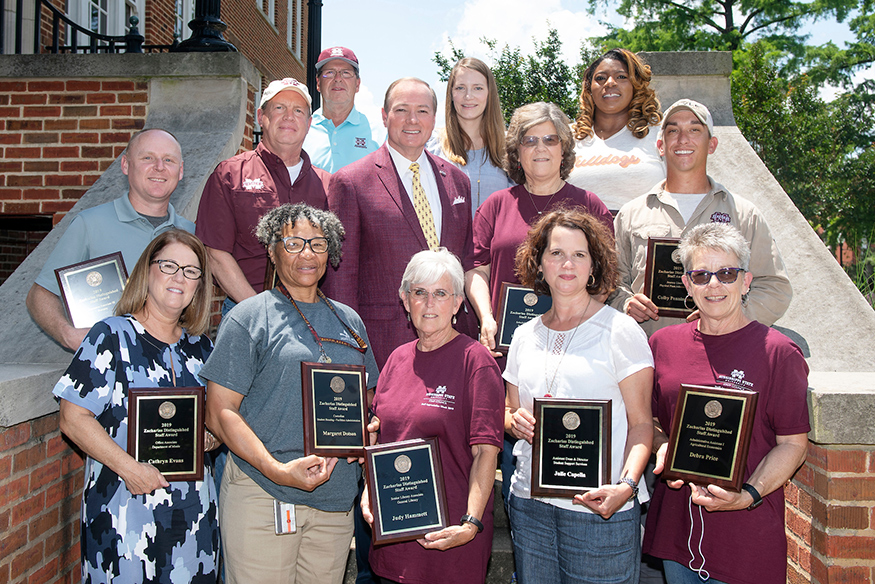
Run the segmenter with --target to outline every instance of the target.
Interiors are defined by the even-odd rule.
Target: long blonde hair
[[[452,97],[452,91],[458,74],[465,68],[483,74],[487,81],[487,100],[480,124],[480,132],[485,144],[489,159],[492,165],[500,168],[503,166],[505,147],[505,125],[495,78],[490,68],[482,61],[476,58],[463,58],[452,69],[447,85],[445,110],[446,128],[439,133],[441,149],[450,161],[463,166],[467,164],[467,151],[473,149],[473,142],[461,128]]]

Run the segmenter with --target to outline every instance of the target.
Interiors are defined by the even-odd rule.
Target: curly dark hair
[[[342,254],[342,242],[345,236],[345,231],[339,219],[331,212],[311,207],[303,203],[285,204],[272,210],[261,217],[255,230],[255,235],[260,243],[270,250],[281,240],[283,227],[288,224],[294,227],[298,220],[305,219],[313,226],[321,229],[324,237],[329,241],[328,254],[331,265],[336,268],[339,264]]]
[[[566,179],[574,167],[575,157],[574,149],[575,145],[574,138],[571,131],[569,118],[556,104],[545,102],[536,102],[521,106],[514,111],[507,132],[505,147],[506,151],[505,170],[511,180],[518,184],[524,184],[526,179],[525,174],[520,163],[519,149],[522,140],[528,130],[541,123],[550,122],[554,125],[562,147],[562,160],[560,168],[560,178]]]
[[[526,239],[517,250],[515,261],[516,274],[522,285],[533,288],[536,293],[550,296],[551,292],[543,277],[539,277],[543,255],[547,248],[552,230],[558,226],[582,231],[586,238],[589,252],[592,258],[592,273],[594,281],[585,288],[590,295],[608,295],[616,289],[619,277],[614,239],[609,229],[582,206],[560,206],[539,219],[528,232]]]
[[[579,114],[573,125],[574,136],[578,141],[593,135],[595,108],[591,93],[592,78],[597,68],[604,60],[613,60],[622,63],[629,74],[629,79],[634,89],[634,94],[629,107],[629,117],[627,126],[635,137],[641,139],[648,135],[651,126],[659,125],[662,120],[661,106],[655,91],[649,85],[652,76],[650,68],[643,59],[626,49],[616,48],[607,52],[589,66],[584,72],[579,104]]]

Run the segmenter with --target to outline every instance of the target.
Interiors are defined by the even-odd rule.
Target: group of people
[[[314,113],[308,88],[291,78],[274,81],[264,91],[256,114],[264,135],[256,148],[220,163],[206,183],[194,224],[178,216],[168,201],[183,173],[182,150],[170,132],[154,128],[135,133],[121,159],[130,192],[76,216],[28,295],[27,306],[41,328],[76,355],[54,391],[60,402],[61,429],[87,456],[81,526],[83,581],[94,582],[341,582],[354,533],[360,583],[484,582],[492,544],[493,483],[500,456],[519,583],[639,582],[642,505],[648,504],[642,551],[664,561],[667,582],[784,583],[786,567],[782,486],[803,462],[808,444],[807,367],[799,347],[770,327],[788,307],[792,291],[779,252],[758,209],[707,177],[706,163],[718,146],[710,111],[686,98],[661,112],[648,67],[635,53],[615,48],[585,70],[578,118],[572,123],[555,104],[539,102],[517,108],[505,130],[495,79],[484,62],[466,57],[453,67],[446,90],[446,127],[435,132],[436,94],[423,80],[402,77],[387,88],[382,113],[388,140],[378,148],[354,102],[360,83],[358,58],[346,47],[323,50],[315,66],[323,106]],[[370,412],[370,443],[437,437],[451,525],[412,541],[374,546],[366,529],[374,518],[360,460],[304,455],[301,362],[364,366]],[[743,489],[738,493],[710,484],[655,481],[651,489],[642,482],[649,460],[660,475],[681,383],[745,389],[759,392]],[[572,498],[532,496],[533,400],[540,397],[611,400],[611,480]],[[205,450],[210,451],[203,481],[168,481],[154,466],[128,456],[128,388],[206,386]],[[52,269],[118,250],[133,270],[114,315],[85,330],[67,321]],[[686,320],[666,317],[643,291],[648,237],[678,237],[688,299],[696,309]],[[506,356],[496,344],[499,295],[504,283],[522,285],[551,298],[549,311],[517,328]],[[227,295],[214,347],[207,335],[213,280]],[[294,514],[294,533],[277,532],[277,506]]]

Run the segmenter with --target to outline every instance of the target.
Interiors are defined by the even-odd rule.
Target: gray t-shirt
[[[300,362],[304,361],[317,362],[320,354],[315,339],[289,300],[278,291],[272,289],[245,300],[233,308],[222,320],[213,352],[200,372],[202,377],[243,395],[240,413],[271,454],[282,463],[304,457],[303,414]],[[236,464],[272,497],[285,502],[304,505],[328,512],[350,511],[357,489],[357,480],[361,472],[360,465],[339,460],[329,480],[310,492],[278,485],[265,477],[249,463],[234,454]],[[323,301],[314,304],[298,302],[298,306],[320,337],[342,340],[356,346],[356,342]],[[370,346],[365,353],[331,342],[322,343],[333,364],[365,365],[368,387],[376,387],[378,370]],[[332,301],[340,317],[369,344],[360,316],[347,306]]]

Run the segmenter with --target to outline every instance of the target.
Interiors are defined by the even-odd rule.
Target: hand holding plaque
[[[514,333],[519,326],[547,312],[552,305],[552,297],[545,295],[538,295],[531,289],[521,285],[504,282],[502,285],[499,302],[499,310],[496,316],[497,329],[496,340],[496,350],[507,355]]]
[[[75,328],[89,328],[102,319],[113,315],[113,309],[121,297],[128,275],[121,253],[117,252],[83,262],[56,269],[55,273],[67,315]]]
[[[681,384],[672,425],[662,477],[667,480],[682,480],[701,485],[712,484],[736,492],[740,490],[745,478],[744,474],[758,394],[751,391]]]
[[[679,238],[648,238],[645,277],[643,292],[656,306],[660,316],[676,317],[685,318],[695,310],[695,305],[687,306],[687,292],[681,279],[684,272],[678,253]]]
[[[306,455],[313,454],[332,457],[361,457],[364,452],[364,447],[368,444],[367,423],[366,375],[364,366],[301,362],[304,417],[304,451]]]
[[[611,481],[611,400],[599,400],[536,398],[534,402],[535,434],[533,441],[531,493],[535,496],[550,496],[571,498],[580,493],[597,488]]]

